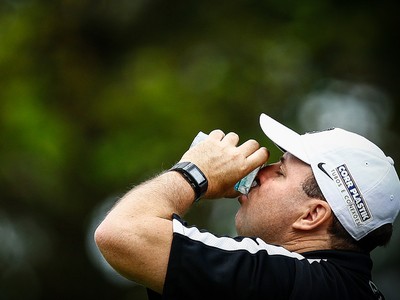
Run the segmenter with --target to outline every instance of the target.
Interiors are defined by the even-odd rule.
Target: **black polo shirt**
[[[284,248],[268,244],[259,238],[243,237],[218,237],[206,231],[201,231],[195,227],[189,227],[175,214],[173,220],[173,239],[165,283],[162,297],[149,290],[149,299],[200,299],[204,300],[211,299],[311,299],[326,300],[331,299],[350,300],[363,299],[385,299],[371,279],[372,262],[368,254],[343,251],[328,250],[308,252],[300,254],[288,251]]]

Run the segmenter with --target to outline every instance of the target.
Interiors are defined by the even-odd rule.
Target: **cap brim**
[[[310,164],[308,157],[304,148],[302,140],[300,135],[291,129],[278,122],[264,113],[260,115],[260,124],[261,128],[268,138],[284,151],[286,151],[308,164]]]

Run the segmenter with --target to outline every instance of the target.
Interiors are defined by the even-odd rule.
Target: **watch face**
[[[195,179],[199,184],[203,182],[205,179],[202,175],[197,168],[195,168],[191,169],[191,172],[190,172]]]

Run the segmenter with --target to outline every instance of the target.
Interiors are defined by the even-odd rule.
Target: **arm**
[[[165,278],[172,239],[172,224],[171,217],[174,212],[183,216],[192,205],[195,194],[188,182],[178,172],[166,172],[134,188],[125,195],[110,212],[94,233],[97,245],[108,262],[121,274],[158,292],[162,292]],[[210,199],[226,197],[234,197],[239,194],[233,189],[234,184],[252,170],[266,162],[269,154],[265,148],[260,148],[256,141],[250,140],[237,147],[239,139],[233,132],[225,136],[221,130],[214,130],[206,140],[191,148],[184,154],[180,161],[190,161],[197,165],[207,177],[209,184],[208,189],[204,197]]]

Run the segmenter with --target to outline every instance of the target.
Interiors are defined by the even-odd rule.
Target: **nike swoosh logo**
[[[319,163],[317,164],[319,165],[317,165],[319,169],[323,172],[332,180],[333,180],[331,176],[329,174],[325,169],[324,167],[325,163],[321,163],[323,162]]]

